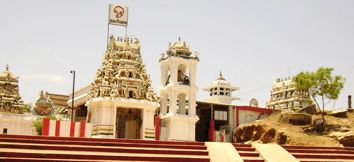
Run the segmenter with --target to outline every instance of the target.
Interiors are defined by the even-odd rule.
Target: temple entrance
[[[141,117],[141,110],[139,109],[129,109],[119,108],[117,109],[116,120],[116,138],[138,139],[140,139],[140,130],[142,122]]]

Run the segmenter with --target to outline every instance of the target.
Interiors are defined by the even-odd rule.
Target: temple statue
[[[9,71],[9,67],[7,64],[5,71],[3,71],[0,75],[0,112],[4,112],[17,113],[21,114],[23,111],[24,105],[19,94],[18,81],[18,77],[17,77]]]

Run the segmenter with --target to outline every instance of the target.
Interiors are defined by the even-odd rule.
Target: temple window
[[[220,90],[224,90],[224,88],[220,88]]]
[[[132,78],[133,77],[133,73],[131,72],[129,72],[129,78]]]
[[[220,92],[220,95],[224,95],[224,92]]]
[[[227,111],[214,111],[214,119],[217,120],[222,120],[227,121]]]
[[[134,97],[133,92],[134,91],[129,91],[129,98],[133,98]]]
[[[210,95],[211,97],[213,93],[210,93]]]

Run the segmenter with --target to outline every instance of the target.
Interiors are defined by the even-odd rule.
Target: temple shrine
[[[309,94],[306,92],[302,92],[296,91],[295,86],[295,84],[291,78],[286,78],[288,79],[277,79],[273,84],[271,93],[271,97],[268,103],[267,102],[267,107],[274,109],[280,109],[299,108],[303,108],[309,105],[310,97],[309,99]]]
[[[23,112],[24,105],[19,93],[18,77],[13,74],[9,69],[9,67],[7,64],[5,71],[3,71],[0,75],[0,112],[7,112],[11,113],[22,114]]]
[[[87,108],[87,122],[93,123],[93,136],[101,137],[114,138],[144,139],[155,138],[154,134],[155,130],[154,125],[154,114],[156,109],[159,105],[156,97],[151,86],[151,81],[147,73],[140,54],[140,44],[138,38],[118,37],[111,36],[110,39],[109,46],[105,53],[102,65],[97,71],[94,81],[89,88],[86,104]]]

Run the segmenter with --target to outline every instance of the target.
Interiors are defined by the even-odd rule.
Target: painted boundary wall
[[[48,118],[43,118],[42,136],[46,136],[65,137],[81,137],[90,138],[92,133],[92,129],[93,125],[90,123],[86,123],[85,121],[79,122],[60,121],[58,120],[51,120]]]

